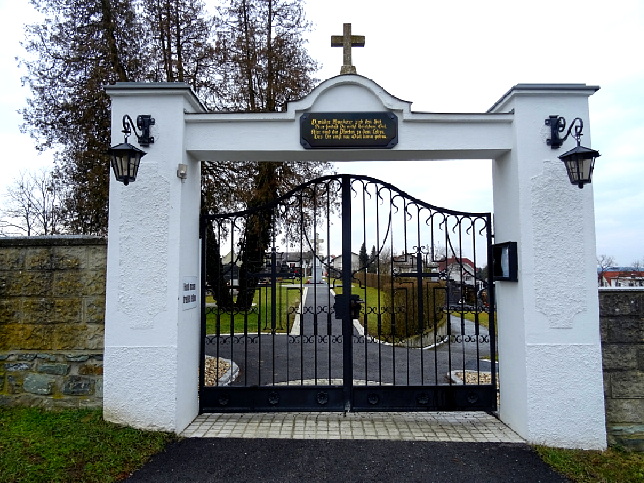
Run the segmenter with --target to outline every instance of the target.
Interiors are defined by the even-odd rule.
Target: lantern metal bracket
[[[141,115],[137,116],[137,122],[135,126],[131,117],[127,114],[123,116],[122,124],[123,122],[123,128],[122,132],[124,133],[126,143],[128,138],[133,131],[136,136],[140,146],[147,147],[154,142],[154,137],[150,135],[150,126],[155,125],[155,119],[150,116],[152,115]],[[137,126],[140,131],[140,135],[137,131]]]
[[[583,127],[583,121],[578,117],[574,118],[567,131],[564,137],[560,138],[559,133],[563,133],[566,128],[566,121],[563,116],[551,115],[545,121],[545,125],[550,127],[550,138],[545,142],[553,149],[559,149],[570,135],[574,127],[574,134],[571,135],[577,142],[578,147],[580,144],[580,139],[582,135]]]
[[[564,117],[555,115],[551,115],[545,120],[545,124],[550,127],[550,137],[546,143],[553,149],[559,149],[570,135],[576,140],[576,146],[558,157],[565,165],[567,173],[572,184],[576,185],[581,189],[585,184],[590,183],[594,167],[595,159],[600,156],[599,152],[595,150],[581,146],[580,141],[583,129],[583,121],[578,117],[574,118],[563,138],[558,135],[566,130],[566,121]]]

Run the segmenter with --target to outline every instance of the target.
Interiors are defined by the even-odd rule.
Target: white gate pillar
[[[184,143],[184,113],[204,111],[186,84],[151,84],[127,83],[110,86],[106,89],[112,100],[112,144],[123,142],[122,118],[126,113],[135,120],[141,114],[149,114],[157,121],[150,131],[156,142],[143,149],[148,153],[142,159],[137,179],[126,187],[110,176],[110,190],[104,374],[104,417],[108,420],[136,427],[180,431],[188,425],[198,413],[198,385],[200,314],[198,303],[191,302],[190,295],[197,294],[199,270],[198,230],[200,195],[200,167],[198,162],[188,157]],[[177,170],[179,163],[188,165],[187,179],[178,179]],[[138,147],[136,136],[132,134],[128,142]]]
[[[580,189],[569,182],[563,163],[557,157],[576,145],[571,136],[558,151],[552,149],[545,143],[550,134],[545,122],[549,115],[564,116],[569,125],[576,116],[584,121],[583,145],[590,146],[587,98],[599,88],[585,85],[518,85],[505,95],[489,112],[514,112],[515,143],[511,152],[495,160],[493,167],[495,243],[516,241],[518,245],[518,282],[497,282],[500,382],[500,418],[530,442],[556,446],[603,449],[606,445],[604,415],[602,367],[599,326],[593,198],[592,184]]]

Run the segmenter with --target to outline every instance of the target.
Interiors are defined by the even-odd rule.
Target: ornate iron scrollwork
[[[272,406],[277,406],[275,405],[279,404],[280,398],[278,393],[273,391],[274,392],[269,393],[268,398],[268,403]]]
[[[380,400],[380,396],[374,393],[372,393],[368,395],[368,399],[369,404],[374,405],[375,405],[379,404]]]
[[[328,393],[325,391],[319,391],[317,395],[316,400],[319,405],[326,405],[328,402]]]

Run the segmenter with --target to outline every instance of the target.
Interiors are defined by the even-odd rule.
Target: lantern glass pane
[[[133,181],[135,180],[138,173],[138,170],[141,157],[137,154],[133,154],[135,155],[131,156],[130,161],[128,164],[128,175],[130,180]]]
[[[578,184],[580,172],[579,174],[578,164],[576,160],[568,160],[564,161],[569,178],[572,184]]]
[[[122,181],[123,179],[123,173],[122,156],[112,155],[111,162],[115,177],[118,181]]]
[[[580,163],[581,167],[581,171],[582,181],[590,182],[593,170],[594,164],[594,158],[589,158],[581,161]]]

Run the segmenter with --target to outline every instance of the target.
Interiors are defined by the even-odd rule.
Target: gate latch
[[[334,302],[334,313],[336,319],[342,319],[346,314],[346,294],[336,294]],[[362,309],[362,304],[364,304],[364,300],[361,300],[357,294],[351,294],[349,302],[351,319],[355,319],[359,318],[361,309]]]

